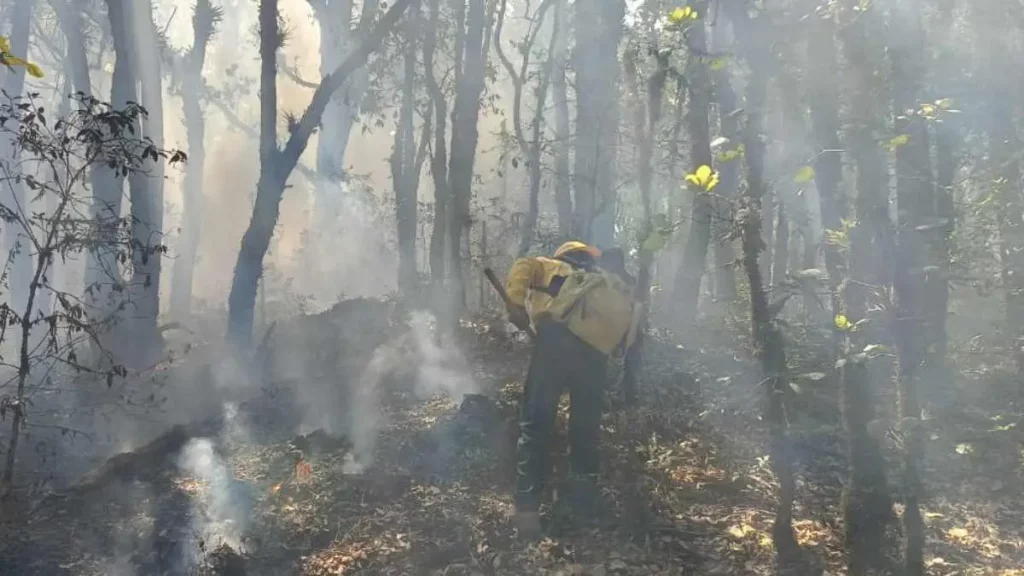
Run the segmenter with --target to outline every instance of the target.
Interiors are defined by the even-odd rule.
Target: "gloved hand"
[[[507,308],[509,317],[509,321],[521,330],[528,331],[530,324],[529,314],[524,306],[510,305]]]

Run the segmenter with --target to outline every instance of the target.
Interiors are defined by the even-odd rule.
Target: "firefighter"
[[[598,443],[609,356],[623,353],[635,340],[638,316],[630,287],[618,276],[598,267],[600,251],[581,242],[571,241],[558,248],[552,257],[522,258],[513,263],[507,278],[509,320],[525,331],[532,324],[537,334],[521,403],[514,523],[523,537],[531,539],[540,535],[539,504],[549,466],[547,458],[560,396],[567,389],[570,396],[569,438],[570,452],[570,500],[575,516],[585,519],[595,503],[599,460]]]

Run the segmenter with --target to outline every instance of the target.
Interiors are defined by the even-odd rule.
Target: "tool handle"
[[[511,307],[511,301],[504,286],[492,269],[488,267],[483,270],[484,274],[490,283],[494,288],[507,307]],[[531,339],[536,337],[536,334],[532,327],[528,327],[524,330]]]

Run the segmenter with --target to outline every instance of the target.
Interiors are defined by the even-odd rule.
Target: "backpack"
[[[545,314],[565,325],[577,336],[606,355],[623,353],[635,319],[635,303],[630,286],[618,276],[597,267],[588,269],[577,269],[565,278]]]

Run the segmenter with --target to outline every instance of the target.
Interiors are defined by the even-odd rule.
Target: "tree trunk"
[[[533,117],[531,121],[531,139],[527,141],[522,120],[522,94],[528,79],[530,57],[536,38],[553,0],[548,0],[542,3],[533,17],[519,50],[522,56],[518,73],[505,54],[502,45],[501,34],[505,20],[507,1],[502,0],[495,29],[495,50],[513,85],[512,124],[518,148],[525,158],[529,173],[528,182],[528,205],[522,228],[518,254],[526,255],[533,243],[539,214],[539,200],[542,177],[541,155],[542,151],[543,122],[553,62],[552,56],[559,32],[557,19],[552,30],[551,42],[548,48],[548,56],[538,79]]]
[[[139,351],[140,367],[148,366],[162,350],[162,340],[157,329],[157,322],[160,311],[160,297],[163,235],[163,164],[160,160],[144,164],[146,170],[132,173],[129,177],[133,242],[135,246],[132,278],[134,309],[130,314],[134,321],[129,324],[132,348]],[[160,60],[151,2],[126,3],[127,17],[131,19],[130,43],[134,50],[135,78],[140,87],[140,103],[149,113],[141,121],[142,135],[152,141],[157,148],[163,148],[163,127],[162,76],[160,70]]]
[[[404,53],[404,68],[401,103],[391,162],[392,174],[396,200],[396,216],[399,258],[398,285],[403,294],[411,294],[415,291],[417,282],[416,257],[417,192],[414,186],[414,172],[418,167],[416,163],[416,142],[413,125],[416,57],[416,46],[414,34],[408,33],[405,40]],[[418,18],[409,22],[411,31],[412,25],[419,22]]]
[[[14,227],[4,225],[2,246],[5,260],[11,257],[9,277],[10,300],[9,305],[16,310],[22,310],[27,300],[32,273],[31,247],[29,239],[21,235]],[[17,0],[11,10],[11,28],[10,45],[11,53],[23,58],[28,58],[30,34],[35,0]],[[31,209],[26,204],[27,200],[22,182],[13,182],[0,193],[0,202],[11,209],[30,213]],[[25,85],[25,71],[23,67],[11,67],[6,69],[6,76],[3,88],[7,98],[21,98]],[[0,159],[10,162],[11,167],[18,165],[19,151],[10,141],[10,137],[0,138]]]
[[[369,81],[368,69],[358,68],[332,97],[320,122],[316,159],[318,177],[316,185],[314,229],[326,237],[326,243],[320,245],[329,249],[331,245],[332,230],[337,230],[337,224],[342,215],[343,182],[345,170],[344,160],[352,129],[356,122]],[[320,27],[320,68],[321,80],[341,63],[364,37],[362,32],[372,21],[378,7],[377,0],[363,1],[357,28],[352,30],[353,0],[307,0],[311,5]]]
[[[574,235],[583,241],[609,248],[614,242],[614,227],[617,205],[616,173],[617,143],[619,118],[618,103],[618,47],[621,35],[624,4],[619,0],[579,0],[575,5],[576,50],[574,56],[577,108],[576,122],[574,182],[575,200]]]
[[[276,142],[276,54],[278,41],[276,0],[262,0],[260,7],[261,103],[261,139],[260,146],[261,166],[252,218],[242,240],[229,296],[228,341],[238,348],[247,349],[251,344],[256,291],[263,269],[263,262],[279,216],[280,204],[288,177],[294,169],[321,119],[331,97],[344,83],[353,72],[361,68],[414,0],[397,0],[357,47],[319,85],[306,109],[292,131],[283,149],[278,150]]]
[[[689,54],[687,68],[689,99],[686,115],[691,147],[688,172],[692,172],[702,165],[713,166],[710,145],[709,108],[711,89],[707,64],[702,61],[700,55],[707,52],[706,31],[704,21],[707,11],[707,2],[702,1],[694,4],[694,8],[701,17],[700,21],[692,27],[688,39]],[[701,284],[706,265],[708,247],[711,235],[711,224],[713,209],[711,194],[698,193],[693,200],[688,233],[681,265],[675,279],[673,300],[677,303],[678,319],[682,327],[692,326],[696,318]]]
[[[850,251],[849,280],[843,293],[846,319],[854,325],[867,317],[868,303],[866,286],[885,284],[885,278],[875,267],[887,261],[878,246],[884,240],[882,227],[889,221],[887,189],[885,183],[887,171],[875,134],[880,133],[879,121],[884,117],[876,102],[874,66],[883,58],[864,26],[874,15],[865,15],[856,0],[844,1],[842,38],[849,70],[848,77],[852,129],[849,134],[849,146],[856,168],[856,225],[849,232]],[[844,351],[846,360],[841,371],[843,380],[842,411],[848,439],[850,475],[843,495],[848,569],[851,576],[856,576],[885,569],[889,562],[887,532],[893,520],[884,462],[875,440],[868,434],[867,424],[874,419],[874,402],[869,369],[865,362],[856,360],[856,356],[868,343],[862,331],[846,332]]]
[[[435,305],[440,306],[446,272],[446,260],[445,249],[447,233],[447,217],[450,189],[448,180],[446,131],[448,107],[444,93],[437,80],[434,64],[440,20],[440,0],[431,0],[429,22],[424,42],[424,62],[426,81],[434,112],[434,142],[431,160],[431,172],[434,185],[434,212],[429,254],[431,278],[433,289],[432,295]]]
[[[742,259],[750,290],[752,336],[764,376],[764,419],[769,429],[769,452],[772,469],[779,483],[778,500],[772,534],[779,565],[784,570],[793,569],[800,560],[800,550],[793,531],[792,520],[796,486],[792,447],[788,432],[785,398],[790,395],[789,376],[783,339],[768,309],[767,297],[758,260],[758,253],[768,248],[762,236],[762,200],[765,192],[763,121],[768,68],[767,60],[769,45],[760,21],[751,21],[743,7],[730,7],[729,15],[742,42],[743,52],[751,71],[746,94],[746,123],[744,131],[745,156],[747,169],[747,190],[741,202],[742,217],[738,223],[741,233]]]
[[[214,31],[214,10],[210,0],[198,0],[193,18],[193,46],[186,58],[182,72],[181,92],[187,137],[188,161],[185,167],[185,178],[183,194],[183,210],[178,258],[174,264],[172,272],[171,313],[174,318],[186,320],[190,317],[194,268],[196,263],[203,215],[203,179],[205,171],[205,120],[199,96],[204,92],[203,70],[208,43]]]
[[[1001,273],[1005,302],[1007,335],[1011,347],[1015,352],[1019,370],[1024,370],[1024,207],[1020,187],[1021,169],[1018,153],[1022,146],[1016,134],[1014,112],[1015,95],[1013,77],[1006,72],[1014,68],[1014,61],[1009,44],[1004,38],[1010,33],[1010,27],[991,6],[985,5],[973,10],[979,49],[978,68],[983,71],[986,86],[984,108],[987,123],[989,165],[994,173],[995,194],[999,207],[997,211]]]
[[[736,299],[735,260],[734,244],[726,239],[731,231],[732,211],[732,203],[738,191],[740,172],[740,158],[719,164],[720,183],[717,187],[712,226],[715,239],[713,254],[715,281],[715,298],[722,302],[731,302]],[[724,146],[729,150],[735,150],[740,144],[740,130],[737,97],[732,85],[730,67],[726,65],[711,73],[714,84],[721,135],[730,141]],[[724,19],[718,19],[712,31],[712,44],[714,53],[725,53],[732,42],[732,35]]]
[[[837,81],[835,72],[838,62],[836,50],[835,29],[833,20],[818,18],[811,19],[807,51],[808,68],[807,83],[813,141],[817,151],[813,165],[815,186],[818,192],[822,226],[824,230],[838,232],[842,230],[842,219],[848,210],[840,191],[842,180],[842,145],[839,138],[838,91],[834,89]],[[834,316],[841,311],[840,292],[840,283],[848,274],[845,260],[838,244],[834,242],[824,241],[824,257],[830,293],[831,312]],[[836,345],[841,340],[837,332]]]
[[[569,155],[570,143],[570,123],[568,97],[568,87],[566,78],[568,43],[570,27],[567,21],[567,8],[568,0],[556,0],[555,25],[558,30],[552,55],[553,62],[552,77],[553,101],[555,118],[554,167],[554,185],[560,235],[564,241],[572,235],[573,209]]]
[[[449,322],[456,322],[466,303],[466,289],[463,274],[463,239],[469,228],[475,157],[478,140],[478,119],[480,108],[480,96],[484,87],[487,56],[489,51],[492,14],[485,0],[469,0],[464,39],[462,45],[464,66],[456,87],[456,96],[452,113],[452,128],[451,151],[448,170],[451,193],[448,221],[448,242],[451,285],[449,289],[452,300]]]
[[[902,516],[904,541],[904,573],[908,576],[924,576],[924,524],[919,502],[922,490],[919,468],[923,447],[920,428],[921,410],[917,389],[918,369],[924,360],[928,343],[930,303],[928,288],[938,280],[945,283],[945,278],[930,278],[927,244],[935,224],[935,194],[930,157],[931,152],[928,127],[925,119],[909,112],[917,109],[922,96],[925,73],[925,34],[920,21],[921,6],[915,1],[908,7],[895,10],[892,16],[901,33],[893,36],[888,46],[894,81],[894,111],[896,133],[909,135],[909,143],[896,149],[898,228],[893,274],[896,302],[893,328],[898,358],[897,393],[900,428],[904,435],[902,477],[905,510]]]
[[[787,266],[789,255],[789,243],[790,239],[789,228],[789,221],[786,215],[785,206],[780,197],[778,202],[777,213],[777,219],[775,228],[774,249],[774,258],[772,262],[770,288],[772,292],[777,291],[780,285],[786,280]]]
[[[116,109],[122,109],[131,101],[137,101],[135,72],[136,68],[134,61],[136,56],[129,37],[130,31],[124,0],[106,0],[107,11],[114,48],[115,60],[112,78],[110,102]],[[102,248],[91,252],[87,263],[84,292],[96,314],[110,313],[111,298],[125,282],[114,252]],[[124,176],[105,166],[97,166],[95,171],[97,179],[94,184],[91,217],[99,222],[102,235],[110,237],[116,234],[120,221],[124,191]],[[101,245],[111,243],[101,241]]]

